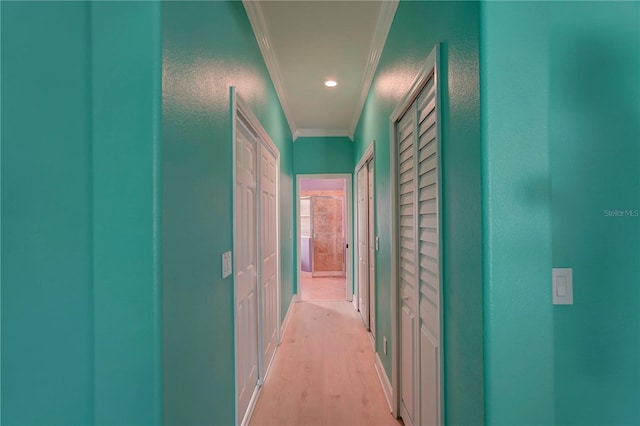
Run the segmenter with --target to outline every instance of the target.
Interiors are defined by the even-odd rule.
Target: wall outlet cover
[[[232,271],[232,260],[231,255],[232,255],[231,251],[229,251],[222,254],[222,277],[223,279],[231,275]]]

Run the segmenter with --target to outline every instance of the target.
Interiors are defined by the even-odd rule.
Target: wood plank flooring
[[[346,301],[346,277],[319,277],[313,278],[310,272],[301,272],[300,289],[300,296],[302,301]]]
[[[299,302],[293,305],[290,322],[274,360],[251,418],[250,425],[257,426],[275,425],[280,426],[292,425],[327,426],[341,425],[396,426],[402,424],[391,415],[374,367],[374,354],[369,338],[360,318],[350,302]]]

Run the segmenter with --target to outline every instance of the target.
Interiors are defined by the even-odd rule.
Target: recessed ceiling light
[[[337,86],[337,82],[333,80],[328,80],[323,84],[328,87],[333,87]]]

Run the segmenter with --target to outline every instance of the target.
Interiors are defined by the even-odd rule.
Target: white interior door
[[[358,245],[357,249],[358,269],[358,307],[361,316],[366,328],[370,329],[369,312],[369,291],[368,240],[369,229],[368,226],[368,172],[365,164],[357,173],[357,216],[358,228],[357,233]]]
[[[440,352],[441,319],[440,307],[441,279],[439,200],[439,148],[435,89],[433,77],[423,90],[417,101],[418,121],[417,125],[418,135],[418,160],[417,164],[418,180],[418,241],[419,245],[418,256],[419,297],[420,391],[420,425],[441,425],[440,403],[441,395],[441,365]]]
[[[235,326],[237,422],[242,425],[247,424],[260,386],[264,381],[278,344],[279,334],[280,291],[279,266],[279,152],[254,115],[232,88],[231,93],[236,115],[234,148],[235,158],[234,215],[234,242]]]
[[[262,320],[262,351],[264,363],[264,376],[273,358],[277,344],[278,334],[278,306],[277,299],[278,295],[277,238],[278,221],[277,216],[277,178],[278,172],[276,156],[268,149],[263,144],[260,148],[260,206],[261,228],[260,250],[261,262],[261,280],[262,290],[261,294],[262,306],[261,314]]]
[[[375,244],[375,232],[374,209],[374,189],[373,185],[374,171],[373,159],[367,163],[368,175],[368,207],[367,211],[368,231],[368,259],[369,301],[368,305],[369,309],[369,328],[375,340],[376,331],[375,328],[375,317],[376,313],[375,302]]]
[[[400,367],[400,413],[405,425],[410,426],[417,424],[416,378],[417,366],[416,335],[417,299],[416,253],[415,221],[416,217],[415,188],[415,108],[406,113],[398,125],[398,139],[399,143],[398,156],[399,236],[399,278],[400,326],[400,348],[401,352]]]
[[[439,138],[436,104],[437,97],[435,81],[432,73],[425,86],[397,125],[398,147],[399,243],[400,349],[400,413],[406,425],[441,425],[441,278],[439,196]]]
[[[238,119],[236,129],[236,158],[235,207],[234,211],[236,224],[235,229],[235,260],[234,264],[236,293],[236,359],[238,418],[243,419],[253,395],[257,391],[259,375],[258,366],[258,316],[256,230],[256,187],[257,177],[256,168],[257,146],[255,137],[242,121]]]
[[[345,246],[344,241],[345,234],[343,201],[344,197],[318,195],[312,197],[312,202],[313,242],[313,277],[328,276],[346,276]]]

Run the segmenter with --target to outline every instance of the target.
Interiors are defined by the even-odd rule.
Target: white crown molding
[[[294,142],[300,137],[346,137],[353,141],[353,135],[346,129],[297,129],[293,134],[293,138]]]
[[[381,55],[400,0],[389,0],[382,2],[380,11],[369,50],[369,58],[363,76],[361,83],[359,99],[349,131],[350,138],[352,139],[359,120],[368,94],[376,71],[378,66]]]
[[[269,73],[292,134],[293,135],[298,131],[292,117],[285,93],[283,83],[283,79],[277,59],[274,51],[270,44],[270,38],[261,5],[259,1],[242,0],[243,4]],[[293,136],[293,140],[297,137]]]

